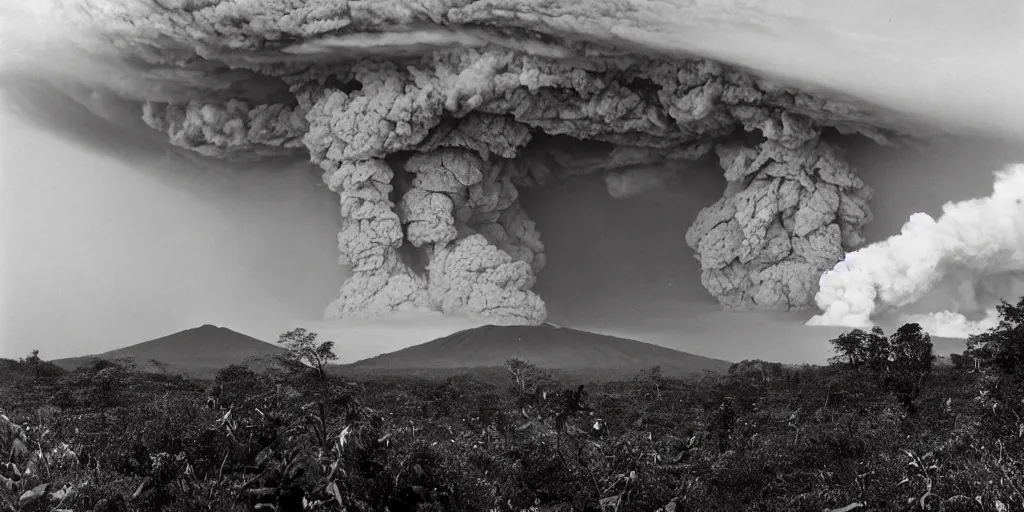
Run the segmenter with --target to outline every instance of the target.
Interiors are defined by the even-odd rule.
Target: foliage
[[[0,511],[44,510],[125,511],[538,511],[827,510],[1020,510],[1024,505],[1024,423],[1021,419],[1019,388],[988,358],[978,372],[973,365],[933,367],[929,338],[912,324],[887,337],[877,331],[848,336],[850,354],[828,367],[791,367],[763,361],[742,361],[725,374],[686,381],[666,378],[655,367],[627,381],[566,386],[557,375],[522,360],[509,360],[501,381],[474,373],[431,378],[398,375],[364,376],[310,370],[310,363],[264,372],[239,364],[222,369],[211,382],[197,382],[165,373],[141,373],[128,361],[93,363],[78,370],[44,378],[32,377],[32,361],[6,361],[0,394]],[[902,393],[912,397],[913,412],[906,407]]]
[[[282,334],[279,338],[278,343],[283,344],[289,350],[284,361],[307,365],[315,370],[320,378],[324,378],[326,367],[330,362],[336,360],[337,356],[333,353],[334,341],[317,342],[318,334],[302,328],[298,328]]]
[[[917,409],[915,402],[923,388],[924,382],[931,374],[935,358],[932,352],[933,346],[929,335],[923,331],[920,325],[915,323],[910,323],[901,327],[889,338],[889,359],[884,367],[885,375],[884,382],[886,387],[891,390],[912,415]]]
[[[992,368],[1005,375],[1019,374],[1024,364],[1024,298],[1021,298],[1014,306],[1004,301],[997,307],[1000,317],[1000,323],[994,328],[980,335],[971,336],[968,341],[968,350],[963,356]]]
[[[873,371],[879,371],[883,370],[890,357],[891,348],[889,339],[886,338],[882,329],[874,326],[870,331],[864,331],[860,329],[855,329],[830,341],[838,355],[829,360],[833,364],[845,363],[854,368],[867,368]]]
[[[830,359],[830,364],[847,367],[857,372],[864,371],[894,395],[910,414],[915,414],[917,410],[915,400],[919,397],[925,381],[931,374],[935,358],[932,352],[933,347],[930,335],[924,332],[919,324],[908,322],[887,338],[881,328],[875,327],[868,332],[858,329],[845,333],[830,341],[838,355]]]

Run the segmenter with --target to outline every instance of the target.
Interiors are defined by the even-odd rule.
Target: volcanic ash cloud
[[[862,228],[872,219],[868,203],[872,193],[831,139],[836,134],[865,137],[884,145],[921,135],[882,109],[784,85],[727,63],[695,57],[689,42],[660,36],[687,33],[688,19],[714,32],[721,17],[742,21],[752,13],[685,3],[601,2],[292,2],[213,0],[198,2],[65,2],[44,17],[76,37],[48,39],[44,57],[19,60],[41,63],[50,78],[122,97],[134,104],[141,120],[176,146],[213,158],[256,158],[297,154],[319,168],[329,189],[338,195],[343,228],[337,236],[340,261],[351,273],[325,314],[332,318],[368,318],[424,309],[506,323],[541,323],[547,314],[543,301],[531,289],[547,261],[540,231],[519,202],[519,191],[588,173],[604,173],[611,195],[625,198],[665,185],[684,186],[695,159],[716,158],[728,183],[721,199],[701,212],[684,235],[701,264],[700,282],[725,308],[802,310],[811,306],[819,275],[863,243]],[[827,280],[817,303],[837,304],[827,318],[867,320],[875,300],[873,283],[835,298],[837,284]],[[913,299],[917,291],[881,294],[884,303]],[[759,22],[780,23],[791,17],[768,8]],[[791,53],[780,51],[765,67],[787,60]],[[816,43],[819,37],[808,32],[796,38]],[[736,45],[726,36],[719,44],[730,49]],[[858,274],[853,283],[878,281]]]
[[[971,320],[956,310],[913,315],[909,318],[945,335],[961,337],[991,327],[993,306],[1014,291],[1024,268],[1024,166],[1017,164],[996,172],[993,193],[987,197],[946,204],[938,221],[923,213],[912,215],[899,234],[849,254],[831,270],[823,274],[815,301],[823,313],[812,318],[807,324],[858,327],[869,326],[873,315],[911,305],[937,290],[973,312],[985,314],[986,318]]]

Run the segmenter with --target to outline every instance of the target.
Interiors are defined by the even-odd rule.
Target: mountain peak
[[[205,324],[159,338],[96,355],[69,359],[68,367],[75,365],[80,360],[86,360],[90,358],[111,359],[126,357],[133,358],[138,364],[148,364],[152,359],[164,363],[173,370],[196,375],[201,374],[209,375],[226,366],[245,362],[250,357],[272,356],[284,353],[285,349],[224,327]]]
[[[698,374],[705,370],[722,372],[727,371],[731,363],[688,353],[653,344],[557,326],[546,323],[539,326],[507,326],[487,325],[465,330],[429,342],[354,363],[351,367],[370,369],[423,369],[503,366],[508,358],[517,357],[525,359],[539,367],[556,369],[634,372],[658,365],[668,374]]]

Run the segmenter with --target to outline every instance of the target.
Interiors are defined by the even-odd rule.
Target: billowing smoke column
[[[587,173],[604,173],[612,195],[625,198],[666,182],[684,183],[694,160],[717,156],[729,184],[721,200],[703,210],[684,236],[700,261],[702,283],[726,308],[801,309],[811,305],[820,274],[862,244],[861,229],[871,218],[868,203],[871,193],[823,132],[864,135],[884,145],[908,135],[887,127],[885,113],[789,88],[707,59],[641,53],[639,42],[610,37],[612,19],[595,6],[566,7],[572,14],[539,6],[460,1],[435,4],[391,2],[209,2],[83,4],[64,13],[84,13],[101,38],[120,63],[105,70],[143,69],[141,73],[117,75],[116,84],[142,99],[141,118],[176,145],[208,156],[230,158],[303,152],[322,170],[324,182],[339,195],[344,227],[337,239],[342,261],[352,272],[326,314],[331,318],[377,317],[405,309],[427,309],[482,318],[498,323],[541,323],[547,314],[542,300],[530,290],[546,261],[540,233],[518,201],[518,190]],[[855,296],[847,310],[835,305],[825,316],[862,319],[870,313]],[[834,278],[828,278],[817,302],[833,304]],[[904,300],[884,293],[884,301]]]
[[[717,150],[729,184],[722,199],[702,211],[686,235],[686,241],[698,254],[702,270],[702,284],[727,307],[737,309],[800,309],[806,307],[816,288],[817,277],[842,257],[845,249],[858,247],[863,241],[859,231],[871,218],[867,205],[871,192],[838,154],[836,149],[810,132],[800,136],[792,135],[782,141],[770,140],[753,148],[719,145]]]
[[[869,326],[874,314],[915,303],[937,288],[944,288],[948,294],[957,298],[961,310],[970,313],[984,312],[985,318],[972,321],[959,311],[947,311],[910,317],[941,335],[961,337],[991,327],[996,321],[993,308],[1000,298],[1019,291],[1020,278],[1024,275],[1024,165],[1013,165],[997,173],[993,193],[988,197],[946,204],[938,221],[923,213],[914,214],[903,227],[900,234],[850,253],[830,271],[822,275],[816,301],[823,313],[812,318],[808,324],[859,327]]]

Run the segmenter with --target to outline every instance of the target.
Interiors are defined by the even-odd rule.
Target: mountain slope
[[[163,337],[96,355],[54,360],[53,363],[70,371],[84,365],[95,359],[133,358],[140,369],[149,370],[160,369],[150,361],[155,360],[163,364],[166,371],[204,377],[213,375],[217,370],[232,364],[243,363],[249,358],[272,356],[285,353],[285,349],[223,327],[208,325],[182,331]]]
[[[502,366],[508,358],[517,357],[527,360],[541,368],[568,370],[634,372],[658,365],[666,375],[688,375],[701,373],[704,369],[723,373],[730,366],[730,362],[699,356],[643,342],[544,324],[540,326],[485,326],[462,331],[425,343],[394,352],[352,363],[349,367],[355,369],[404,370],[426,369],[446,369]]]

